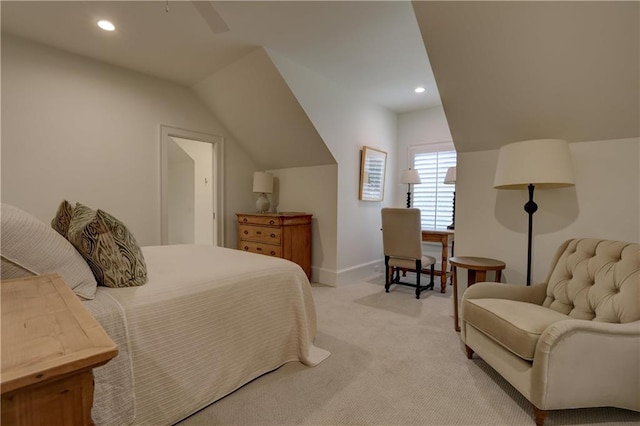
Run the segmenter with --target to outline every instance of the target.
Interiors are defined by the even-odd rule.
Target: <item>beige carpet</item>
[[[451,287],[445,295],[430,291],[424,292],[421,300],[414,299],[413,288],[394,286],[389,294],[384,294],[383,277],[368,281],[344,285],[338,288],[314,286],[313,292],[318,314],[318,335],[315,343],[333,354],[315,368],[308,368],[298,363],[290,363],[257,379],[180,423],[180,426],[211,425],[534,425],[530,404],[513,388],[477,356],[471,361],[467,359],[450,315]],[[640,422],[640,414],[622,409],[601,408],[550,412],[545,426],[590,424],[607,425],[626,425]]]

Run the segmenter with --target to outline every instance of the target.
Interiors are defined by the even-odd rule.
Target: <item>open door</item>
[[[223,187],[223,137],[169,127],[162,125],[161,130],[161,244],[210,244],[220,246],[224,246]]]

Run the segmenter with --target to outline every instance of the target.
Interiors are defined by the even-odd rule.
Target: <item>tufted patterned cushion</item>
[[[616,241],[593,239],[576,239],[567,241],[562,247],[556,257],[558,260],[549,277],[546,298],[542,305],[573,318],[613,323],[625,323],[640,320],[640,245]]]
[[[55,230],[61,235],[66,238],[69,226],[73,212],[73,207],[67,200],[63,200],[59,206],[54,218],[52,219],[51,223],[51,227]]]
[[[68,239],[87,262],[99,285],[111,287],[127,287],[143,285],[147,280],[147,274],[146,263],[141,250],[132,234],[123,223],[103,210],[95,211],[79,203],[76,203],[67,234]]]

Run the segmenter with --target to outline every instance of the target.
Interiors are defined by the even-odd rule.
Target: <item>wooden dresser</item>
[[[289,213],[237,213],[238,223],[238,249],[246,251],[283,258],[294,262],[301,266],[310,280],[311,278],[311,214],[295,212]]]
[[[93,368],[104,364],[117,354],[117,347],[100,325],[82,305],[77,297],[58,274],[0,281],[2,330],[1,389],[2,396],[1,419],[2,425],[92,425],[91,411],[93,402]]]

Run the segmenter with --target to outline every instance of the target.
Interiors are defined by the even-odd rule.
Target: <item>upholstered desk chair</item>
[[[396,284],[408,286],[416,288],[415,297],[419,300],[421,291],[427,289],[434,290],[434,267],[436,259],[422,254],[422,244],[420,214],[420,210],[416,208],[383,208],[381,212],[382,220],[383,248],[385,263],[385,289],[388,293],[391,285]],[[416,284],[400,282],[400,269],[416,272]],[[430,266],[430,283],[424,286],[420,284],[421,273],[427,273],[427,266]]]

